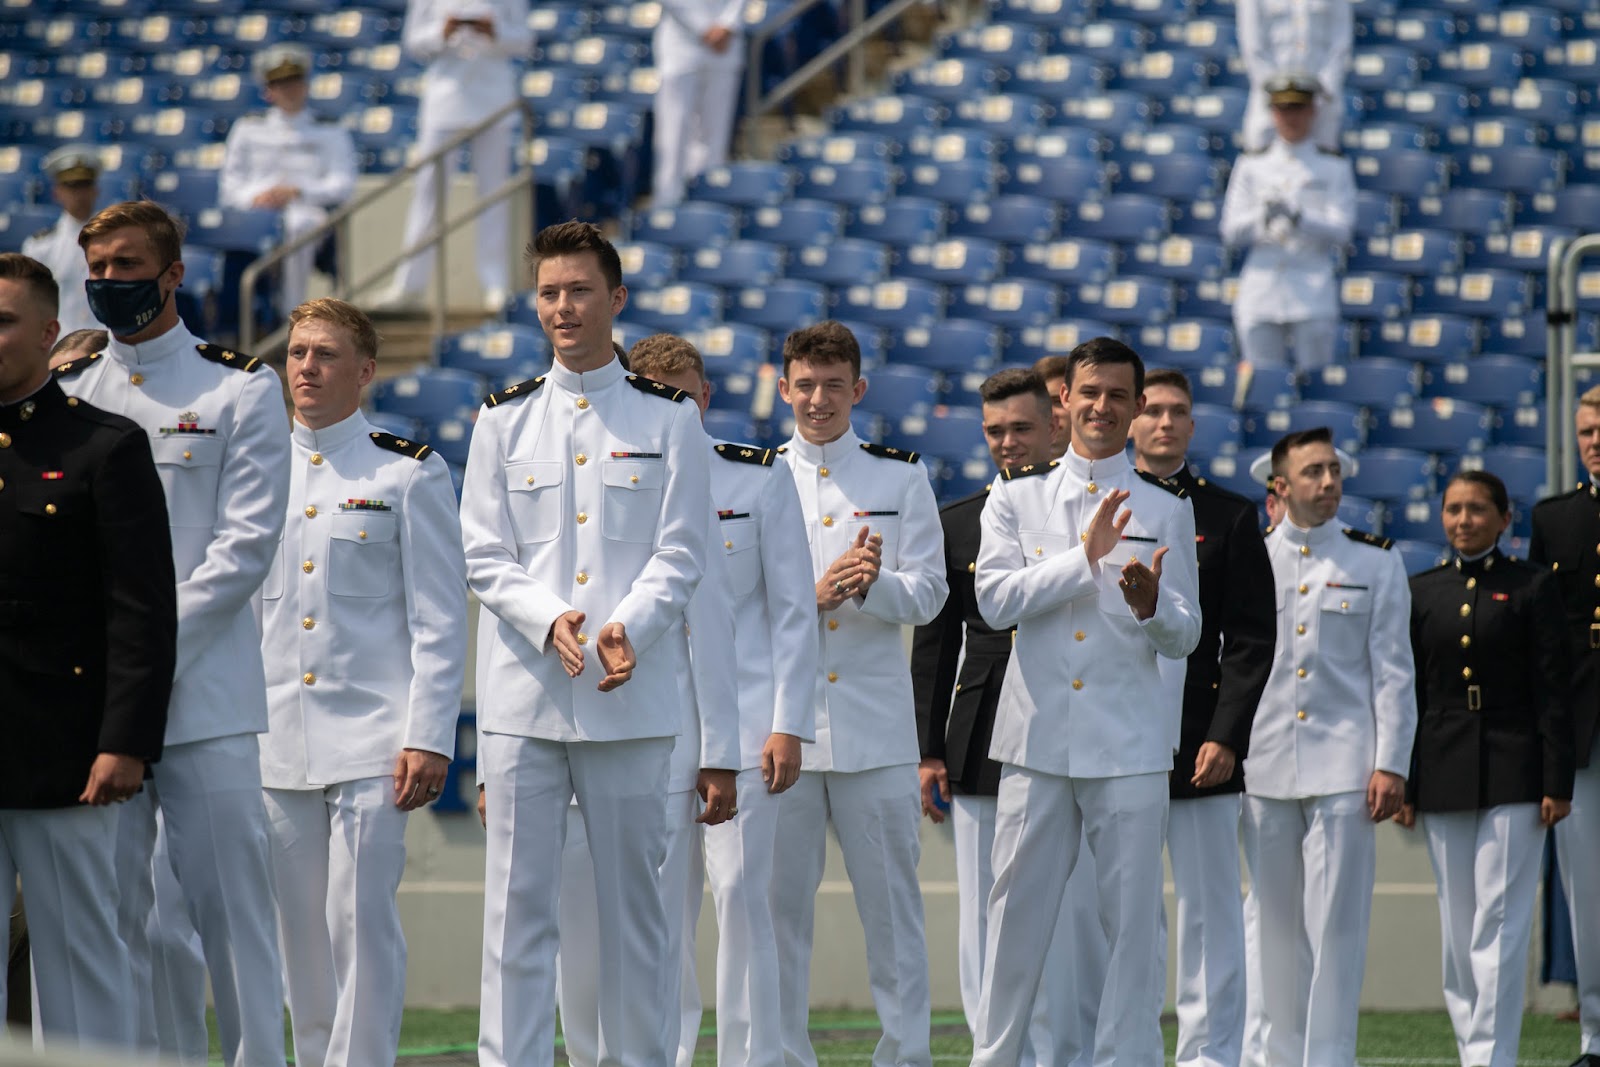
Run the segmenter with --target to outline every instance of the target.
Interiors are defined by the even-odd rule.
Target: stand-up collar
[[[1131,469],[1127,451],[1121,451],[1109,457],[1091,460],[1081,455],[1070,446],[1059,462],[1072,476],[1087,481],[1112,478],[1127,472]]]
[[[1301,528],[1286,517],[1277,528],[1288,542],[1295,545],[1305,545],[1316,547],[1328,544],[1339,537],[1342,528],[1336,520],[1331,520],[1309,530]]]
[[[193,352],[199,342],[180,321],[172,329],[156,338],[134,345],[123,342],[112,336],[106,350],[113,358],[127,365],[148,365],[170,357],[186,349]],[[168,299],[175,299],[175,295]]]
[[[41,386],[28,395],[12,403],[0,405],[0,427],[13,430],[32,420],[38,411],[64,407],[66,403],[65,395],[53,378],[47,377]]]
[[[844,457],[859,451],[861,441],[851,427],[841,437],[822,445],[811,444],[796,432],[789,442],[789,450],[807,462],[815,465],[836,464]]]
[[[546,375],[547,382],[573,394],[591,393],[621,381],[628,373],[614,355],[611,360],[597,369],[581,373],[572,370],[556,360]]]
[[[1478,577],[1493,569],[1502,557],[1499,547],[1495,546],[1486,552],[1474,557],[1458,556],[1454,562],[1455,569],[1465,577]]]
[[[315,430],[296,420],[292,421],[294,443],[312,451],[330,451],[370,432],[373,428],[359,409],[347,417],[334,424]]]

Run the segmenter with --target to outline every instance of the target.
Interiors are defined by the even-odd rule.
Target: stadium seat
[[[478,374],[452,369],[427,369],[375,383],[368,394],[374,411],[416,418],[432,423],[447,419],[462,419],[471,421],[489,391],[486,380]]]
[[[1476,186],[1524,196],[1555,191],[1561,185],[1563,170],[1563,155],[1556,151],[1519,145],[1487,151],[1474,151],[1462,161],[1462,179]]]
[[[0,173],[0,210],[33,206],[33,202],[38,189],[38,180],[32,175],[9,173]]]
[[[880,328],[901,329],[912,326],[929,326],[943,317],[945,300],[943,288],[933,283],[906,278],[865,285],[850,286],[836,291],[836,310],[840,318],[855,320]]]
[[[1348,269],[1353,272],[1374,272],[1426,276],[1452,272],[1460,268],[1463,253],[1460,237],[1453,231],[1418,229],[1397,231],[1391,234],[1367,238],[1347,260]]]
[[[1099,95],[1066,98],[1061,102],[1059,117],[1064,122],[1113,130],[1119,130],[1150,123],[1154,114],[1149,96],[1139,92],[1124,90],[1109,90]]]
[[[1409,311],[1412,284],[1409,278],[1396,274],[1367,272],[1346,274],[1340,281],[1340,311],[1344,319],[1378,321],[1400,318]]]
[[[377,429],[403,439],[426,441],[428,435],[425,423],[419,419],[390,413],[368,412],[366,416],[369,422]]]
[[[1600,184],[1566,185],[1560,192],[1540,192],[1519,202],[1517,219],[1524,224],[1553,227],[1579,231],[1593,228],[1600,217]]]
[[[895,273],[898,277],[918,279],[956,287],[972,284],[983,285],[995,279],[1002,272],[1002,248],[994,242],[980,238],[953,238],[936,242],[909,246],[899,254]]]
[[[994,161],[1000,145],[991,131],[959,128],[919,131],[903,147],[895,161],[904,167],[919,163],[945,164],[969,160]]]
[[[219,251],[243,253],[258,256],[270,251],[282,241],[282,220],[279,212],[261,209],[231,209],[211,207],[197,213],[189,221],[187,240],[194,245]]]
[[[1490,410],[1479,404],[1436,397],[1410,406],[1376,414],[1376,420],[1369,432],[1369,441],[1375,445],[1415,449],[1441,453],[1480,451],[1489,441],[1493,427]]]
[[[1203,464],[1196,464],[1197,472],[1220,487],[1258,501],[1264,496],[1265,488],[1249,476],[1249,468],[1256,458],[1266,451],[1262,449],[1246,449],[1234,454],[1221,453],[1213,456]]]
[[[1477,88],[1515,85],[1524,75],[1525,58],[1522,49],[1514,44],[1502,41],[1473,41],[1442,52],[1436,56],[1437,76],[1452,83]]]
[[[180,168],[175,167],[158,170],[142,183],[142,194],[184,217],[189,217],[200,211],[215,207],[219,202],[218,190],[219,172],[211,170]]]
[[[1413,303],[1413,311],[1424,314],[1446,314],[1489,317],[1496,315],[1520,316],[1528,310],[1534,294],[1527,275],[1503,270],[1484,270],[1437,276],[1421,282]]]
[[[1116,242],[1156,241],[1166,234],[1170,216],[1167,204],[1159,198],[1134,194],[1116,194],[1102,198],[1085,200],[1069,208],[1069,217],[1064,219],[1063,228],[1077,236]]]
[[[933,326],[908,327],[892,334],[887,355],[892,362],[948,372],[960,372],[990,368],[999,361],[1002,339],[1001,330],[994,324],[970,319],[945,318]]]
[[[1402,320],[1364,324],[1361,334],[1360,350],[1363,356],[1388,356],[1405,360],[1440,363],[1467,358],[1477,350],[1478,322],[1464,316],[1442,315],[1421,316],[1412,315]]]
[[[1499,476],[1505,483],[1510,497],[1519,504],[1531,504],[1549,494],[1547,460],[1545,449],[1514,445],[1492,445],[1480,453],[1462,457],[1458,469],[1484,470]]]
[[[1437,143],[1437,136],[1427,128],[1414,122],[1400,121],[1385,121],[1368,123],[1342,131],[1341,140],[1343,148],[1350,152],[1382,152],[1406,149],[1431,151]]]
[[[1124,326],[1140,326],[1164,323],[1175,314],[1175,296],[1173,283],[1163,278],[1136,277],[1115,277],[1101,284],[1081,284],[1066,309],[1069,314],[1085,316]]]
[[[1232,319],[1232,305],[1238,290],[1238,276],[1232,276],[1217,280],[1205,280],[1181,286],[1177,293],[1175,312],[1180,317],[1210,319],[1227,322]]]
[[[736,410],[712,408],[703,413],[702,426],[707,436],[714,440],[742,443],[755,443],[755,438],[759,436],[754,423],[748,414]]]
[[[1415,364],[1402,360],[1371,356],[1346,364],[1333,364],[1307,374],[1300,391],[1302,399],[1340,402],[1380,410],[1410,403],[1419,393],[1420,376]]]
[[[1409,196],[1431,195],[1444,189],[1448,182],[1449,160],[1444,156],[1417,149],[1401,148],[1356,153],[1351,161],[1359,185],[1365,189],[1394,195]]]
[[[1172,98],[1167,104],[1172,119],[1198,127],[1211,133],[1230,137],[1242,127],[1244,113],[1247,107],[1248,91],[1243,89],[1219,87],[1200,93]]]
[[[1482,324],[1481,350],[1486,353],[1509,354],[1541,358],[1545,357],[1547,346],[1546,324],[1544,314],[1539,314],[1520,317],[1494,317]]]
[[[861,239],[845,238],[823,244],[807,246],[796,250],[791,256],[786,272],[787,277],[832,286],[876,282],[889,276],[891,255],[888,246],[878,242]]]
[[[1486,83],[1482,87],[1483,98],[1474,110],[1475,118],[1516,118],[1548,127],[1574,122],[1584,102],[1576,86],[1569,82],[1547,79],[1525,78],[1502,83]]]
[[[1230,455],[1235,453],[1243,446],[1242,421],[1239,415],[1228,408],[1207,404],[1194,404],[1191,413],[1194,425],[1194,432],[1189,447],[1189,456],[1205,459],[1219,455]]]
[[[1072,19],[1062,19],[1050,28],[1055,32],[1059,49],[1071,54],[1084,54],[1099,58],[1103,62],[1114,63],[1142,53],[1154,39],[1154,31],[1136,21],[1115,17],[1107,9],[1099,19],[1083,22]]]
[[[682,336],[721,321],[724,310],[724,294],[717,286],[688,282],[679,282],[656,290],[640,290],[633,292],[624,316],[629,321],[656,331],[670,332]]]
[[[1170,204],[1170,231],[1173,235],[1214,238],[1218,235],[1222,206],[1222,197],[1202,198],[1184,201],[1175,201]],[[1358,200],[1358,224],[1360,219]]]
[[[1424,82],[1407,87],[1386,90],[1377,95],[1374,107],[1369,117],[1373,121],[1398,121],[1415,123],[1422,126],[1440,129],[1464,120],[1469,112],[1469,96],[1466,89],[1458,85]]]
[[[1443,528],[1435,519],[1433,523],[1435,531],[1433,541],[1406,540],[1396,540],[1391,549],[1400,556],[1408,575],[1416,575],[1448,562],[1451,557],[1450,549],[1437,542],[1443,535]]]
[[[898,420],[893,431],[886,436],[899,447],[948,462],[961,463],[968,459],[982,459],[988,455],[983,430],[983,417],[981,409],[974,407],[955,407],[939,404],[924,412],[913,412]],[[884,373],[881,369],[875,376],[880,381]],[[893,419],[892,413],[885,413],[886,417]]]
[[[712,387],[710,408],[723,412],[733,412],[746,419],[753,419],[755,405],[763,390],[763,382],[778,373],[771,365],[757,361],[729,361],[708,365],[707,375]],[[771,386],[771,396],[776,397],[775,379]],[[740,439],[750,440],[749,434]]]
[[[1215,238],[1192,236],[1170,236],[1158,242],[1146,243],[1135,246],[1126,268],[1127,272],[1186,281],[1219,278],[1227,273],[1228,263],[1227,253],[1220,241]]]
[[[1352,55],[1350,69],[1346,77],[1346,86],[1359,91],[1367,92],[1403,89],[1418,80],[1422,68],[1415,48],[1396,45],[1374,45],[1361,48]]]
[[[985,129],[1008,136],[1030,129],[1036,130],[1055,117],[1055,108],[1040,97],[1015,93],[995,93],[963,100],[956,104],[952,121],[961,125]]]
[[[720,203],[742,207],[755,207],[781,203],[788,197],[794,181],[794,172],[788,167],[778,164],[753,161],[740,161],[712,169],[691,181],[688,195],[695,200]]]
[[[898,147],[898,142],[888,140],[874,133],[861,131],[837,131],[823,136],[801,136],[785,141],[778,146],[776,156],[778,163],[801,165],[816,161],[835,163],[851,162],[857,159],[889,159]]]
[[[807,281],[780,279],[763,286],[753,286],[739,290],[731,296],[724,311],[726,320],[764,328],[782,336],[793,330],[827,318],[827,291],[823,286]]]
[[[1180,24],[1188,17],[1188,5],[1182,0],[1106,0],[1100,7],[1101,16],[1111,19],[1123,20],[1154,28]]]
[[[896,75],[890,81],[895,92],[906,92],[949,104],[993,92],[1001,81],[1001,71],[989,60],[971,57],[944,57],[933,59]]]
[[[1547,445],[1546,404],[1542,401],[1532,404],[1500,407],[1495,414],[1493,436],[1495,443],[1501,445],[1514,445],[1541,448]]]
[[[764,363],[774,356],[773,336],[768,330],[742,323],[724,323],[706,328],[695,335],[694,341],[703,358],[709,374],[720,374],[719,368]]]
[[[1006,363],[1030,365],[1047,356],[1066,356],[1081,342],[1101,336],[1117,337],[1117,329],[1109,323],[1086,319],[1067,319],[1054,321],[1042,327],[1028,328],[1009,332],[1003,357]]]
[[[0,252],[20,252],[23,242],[40,230],[54,226],[61,216],[61,211],[55,206],[15,206],[8,211],[0,211]]]
[[[1050,240],[1057,234],[1061,219],[1061,212],[1055,201],[1045,197],[1029,195],[1005,195],[966,204],[953,212],[948,228],[951,235],[959,237],[980,237],[1006,244],[1023,245]]]
[[[1243,420],[1243,444],[1252,448],[1269,448],[1286,434],[1326,426],[1331,432],[1336,446],[1350,452],[1359,452],[1367,429],[1367,418],[1362,409],[1353,404],[1324,401],[1307,401],[1257,414],[1247,414]]]
[[[539,328],[513,324],[491,325],[444,335],[434,343],[434,358],[440,367],[476,373],[495,382],[504,381],[511,373],[510,369],[539,365],[532,373],[520,373],[515,380],[524,380],[539,373],[550,364],[550,344]]]
[[[678,279],[678,254],[667,245],[637,241],[616,244],[624,275],[631,289],[652,289],[667,285]]]
[[[1453,188],[1434,195],[1402,199],[1404,223],[1409,227],[1478,232],[1498,232],[1510,227],[1512,215],[1510,198],[1503,192],[1482,188]]]
[[[1544,142],[1544,133],[1537,125],[1521,118],[1476,118],[1468,122],[1448,127],[1443,133],[1441,147],[1451,153],[1461,165],[1474,153],[1481,152],[1491,153],[1519,146],[1536,148]]]
[[[1534,73],[1537,77],[1579,84],[1590,78],[1600,55],[1596,40],[1592,36],[1587,39],[1569,39],[1564,42],[1546,47],[1536,52],[1533,58]]]
[[[1473,359],[1424,366],[1422,373],[1422,394],[1428,397],[1446,397],[1494,406],[1512,406],[1538,404],[1544,401],[1543,365],[1537,360],[1522,356],[1500,355],[1484,355]]]
[[[937,372],[921,367],[898,365],[886,365],[875,370],[868,380],[868,389],[856,408],[864,413],[897,420],[904,415],[925,410],[940,402],[941,397]]]
[[[1183,48],[1213,59],[1223,59],[1238,52],[1238,44],[1235,20],[1231,18],[1203,17],[1190,10],[1181,17],[1161,25],[1159,31],[1163,46]]]
[[[1053,54],[1017,61],[1005,83],[1009,90],[1050,99],[1063,99],[1067,97],[1097,93],[1103,89],[1108,73],[1103,65],[1084,55]]]
[[[944,236],[949,209],[938,201],[918,197],[898,196],[886,203],[862,206],[854,211],[844,229],[846,235],[880,242],[893,246],[905,246],[930,242]]]
[[[648,242],[676,249],[692,250],[733,241],[738,231],[738,212],[733,208],[720,204],[688,201],[674,207],[653,209],[634,215],[629,240],[636,242]]]
[[[1124,156],[1120,159],[1113,187],[1117,193],[1141,194],[1169,199],[1219,196],[1223,191],[1223,166],[1208,155],[1188,152],[1168,154],[1144,153]]]
[[[683,250],[682,262],[678,271],[679,280],[723,287],[737,287],[768,284],[785,273],[786,253],[782,246],[773,243],[741,239],[724,244],[714,244],[699,248]]]
[[[845,132],[854,130],[871,132],[881,137],[905,141],[917,130],[937,127],[942,121],[944,110],[936,101],[910,93],[878,96],[854,101],[829,112],[829,123],[836,132]]]
[[[801,169],[795,192],[797,197],[855,206],[880,203],[888,199],[894,191],[894,169],[882,160],[859,159],[845,164],[815,163]]]
[[[844,230],[845,211],[839,205],[816,200],[792,200],[783,204],[757,208],[747,212],[740,237],[770,242],[792,249],[827,242],[837,238]]]
[[[1065,154],[1056,156],[1012,157],[1002,164],[997,191],[1002,195],[1016,194],[1042,197],[1073,202],[1102,195],[1107,189],[1107,170],[1097,159]]]
[[[936,493],[941,504],[970,496],[987,488],[993,478],[993,463],[988,460],[970,459],[959,465],[945,464],[941,466]]]
[[[1436,460],[1428,452],[1406,447],[1369,447],[1360,453],[1355,474],[1347,473],[1346,489],[1363,497],[1390,502],[1431,497],[1435,490]]]
[[[938,42],[939,53],[946,57],[969,57],[982,59],[1010,71],[1042,55],[1050,42],[1050,35],[1039,27],[1020,22],[1014,23],[996,20],[971,26],[956,33],[943,35]]]
[[[1548,267],[1549,248],[1557,239],[1569,239],[1577,235],[1574,231],[1550,226],[1519,226],[1505,233],[1491,233],[1470,236],[1465,258],[1465,267],[1470,270],[1507,270],[1516,272],[1544,274]]]
[[[959,206],[978,201],[988,201],[996,192],[996,166],[987,159],[970,159],[936,162],[926,160],[908,159],[902,168],[903,178],[901,188],[908,195],[917,196]]]
[[[1060,312],[1058,287],[1048,283],[1022,278],[1003,278],[987,284],[952,285],[949,290],[948,313],[953,316],[977,319],[1012,329],[1028,327],[1041,327],[1057,318]]]
[[[1186,49],[1149,50],[1141,55],[1125,59],[1117,66],[1108,84],[1114,89],[1162,98],[1196,93],[1205,90],[1211,66],[1203,55]]]
[[[1194,372],[1209,367],[1231,365],[1237,361],[1233,330],[1230,325],[1208,320],[1182,320],[1159,325],[1142,327],[1137,333],[1137,347],[1148,368],[1172,367]]]
[[[1064,285],[1103,283],[1116,271],[1118,253],[1112,244],[1102,241],[1072,238],[1023,245],[1008,268],[1012,275],[1042,280]]]

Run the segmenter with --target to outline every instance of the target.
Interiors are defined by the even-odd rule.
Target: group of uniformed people
[[[379,340],[360,310],[326,299],[294,309],[287,362],[292,428],[270,368],[192,336],[175,313],[182,227],[153,203],[107,207],[80,229],[88,303],[110,342],[49,369],[60,291],[47,269],[27,256],[0,256],[1,680],[18,725],[0,801],[0,887],[25,886],[44,1038],[111,1043],[201,1060],[207,975],[228,1063],[281,1065],[286,998],[298,1063],[390,1064],[397,1050],[406,956],[395,899],[403,869],[405,814],[439,795],[455,742],[470,588],[477,596],[480,808],[488,833],[479,1060],[490,1065],[551,1062],[557,1006],[572,1063],[688,1065],[700,1022],[692,934],[707,881],[721,932],[716,974],[719,1063],[814,1064],[806,1025],[814,914],[828,826],[840,842],[862,923],[881,1036],[874,1064],[929,1064],[929,975],[918,869],[920,814],[954,818],[961,891],[961,980],[978,1064],[1160,1063],[1165,948],[1161,851],[1168,848],[1178,895],[1179,1063],[1351,1065],[1380,821],[1420,824],[1440,881],[1445,991],[1464,1066],[1514,1064],[1540,844],[1555,824],[1573,886],[1600,874],[1593,648],[1600,645],[1600,514],[1592,485],[1539,506],[1531,564],[1500,554],[1508,493],[1489,472],[1458,472],[1442,504],[1454,562],[1408,581],[1386,541],[1333,523],[1349,462],[1320,430],[1288,435],[1272,450],[1270,480],[1284,515],[1262,538],[1253,506],[1188,469],[1189,383],[1108,337],[984,383],[984,432],[1000,473],[986,492],[939,511],[917,455],[859,440],[850,415],[869,387],[851,331],[824,321],[787,336],[779,389],[797,427],[782,449],[710,441],[699,425],[712,388],[690,342],[658,334],[621,359],[611,333],[628,297],[615,247],[578,221],[545,228],[528,248],[539,317],[556,354],[550,373],[488,396],[476,427],[458,512],[444,463],[425,446],[376,430],[359,411]],[[1600,1054],[1596,930],[1575,908],[1586,1067]],[[1600,480],[1600,391],[1577,415],[1585,466]],[[1240,827],[1252,891],[1240,900]]]

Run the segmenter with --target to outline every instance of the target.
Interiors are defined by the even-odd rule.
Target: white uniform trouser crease
[[[476,220],[476,266],[482,289],[507,291],[509,279],[508,253],[509,209],[504,201],[485,210]],[[511,149],[516,121],[510,120],[488,128],[469,142],[478,196],[492,192],[507,180],[511,171]],[[441,220],[435,218],[436,192],[441,170],[447,176],[454,173],[451,159],[445,158],[439,166],[425,167],[416,173],[414,194],[407,216],[404,241],[407,246],[420,239]],[[417,294],[427,285],[434,266],[435,255],[426,251],[404,261],[397,270],[396,289]],[[419,129],[415,152],[420,157],[429,154],[461,132],[459,129],[426,126]]]
[[[655,130],[653,144],[655,167],[652,186],[653,206],[671,206],[682,200],[688,180],[726,162],[742,81],[742,70],[736,67],[692,69],[662,74],[654,105]]]
[[[1579,1007],[1581,1018],[1581,1054],[1600,1054],[1600,907],[1586,906],[1581,902],[1592,901],[1595,886],[1600,884],[1600,738],[1596,738],[1588,766],[1578,771],[1575,779],[1571,814],[1555,826],[1555,831],[1563,886],[1569,905],[1576,962]]]
[[[1239,854],[1240,795],[1233,794],[1176,800],[1169,803],[1167,843],[1177,901],[1177,996],[1178,1039],[1175,1062],[1180,1067],[1239,1067],[1245,1015],[1245,937]],[[1161,908],[1161,946],[1165,949],[1166,912]]]

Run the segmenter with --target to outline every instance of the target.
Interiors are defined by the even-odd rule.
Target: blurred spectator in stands
[[[316,119],[307,109],[312,56],[306,48],[293,44],[276,44],[255,53],[254,69],[270,108],[265,114],[242,117],[230,130],[218,189],[222,207],[281,211],[286,239],[291,240],[321,225],[331,211],[353,195],[357,174],[356,153],[349,132],[335,122]],[[305,300],[316,251],[315,245],[308,245],[283,260],[278,304],[285,314]]]
[[[1042,378],[1050,398],[1052,418],[1052,429],[1050,458],[1058,458],[1065,453],[1070,442],[1070,424],[1063,401],[1063,390],[1066,380],[1067,356],[1044,356],[1036,361],[1032,370]]]
[[[1334,265],[1339,249],[1349,240],[1355,215],[1355,181],[1350,163],[1336,153],[1316,147],[1309,137],[1317,110],[1318,82],[1304,73],[1285,73],[1270,79],[1265,87],[1277,136],[1266,150],[1241,155],[1229,179],[1220,227],[1225,243],[1249,247],[1232,313],[1244,360],[1253,366],[1282,366],[1292,352],[1294,365],[1303,372],[1331,363],[1340,318]]]
[[[688,180],[725,163],[741,89],[741,76],[745,61],[744,12],[746,0],[663,0],[653,40],[653,57],[661,81],[655,100],[653,206],[671,206],[682,200]]]
[[[53,368],[76,358],[104,350],[109,340],[109,334],[103,329],[81,329],[61,336],[52,348],[49,358],[49,366]]]
[[[1247,150],[1266,149],[1272,138],[1273,128],[1263,92],[1268,81],[1283,71],[1305,71],[1312,75],[1319,85],[1318,116],[1312,132],[1315,143],[1326,148],[1337,148],[1343,116],[1343,86],[1352,51],[1353,23],[1351,0],[1237,0],[1237,37],[1242,59],[1249,77],[1251,93],[1243,124],[1243,147]]]
[[[81,226],[94,214],[99,193],[98,177],[103,165],[98,150],[90,145],[74,144],[57,149],[44,159],[42,169],[51,178],[53,199],[64,209],[56,224],[32,235],[22,244],[22,253],[46,265],[55,278],[60,294],[58,320],[63,334],[100,325],[89,310],[85,288],[87,267],[77,239]]]
[[[477,125],[518,98],[516,60],[527,53],[532,41],[527,0],[408,0],[403,42],[406,53],[428,64],[418,123],[417,158],[426,156],[458,134]],[[477,270],[487,310],[499,311],[509,290],[508,244],[510,221],[507,203],[503,200],[477,216]],[[493,191],[509,178],[517,117],[513,113],[472,138],[470,146],[479,197]],[[418,171],[403,242],[410,246],[443,221],[435,217],[437,183],[443,179],[450,159]],[[416,306],[433,270],[434,256],[430,250],[402,262],[391,286],[376,305],[387,310]]]

